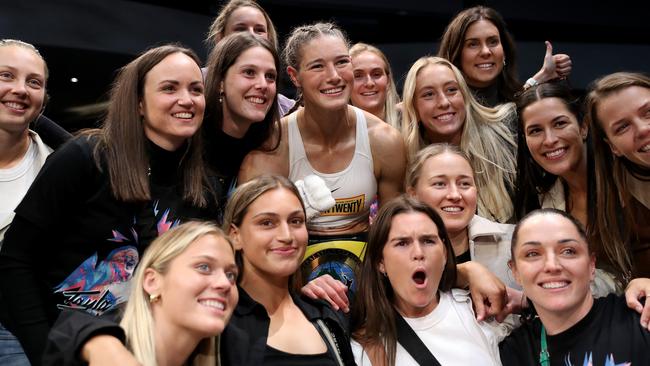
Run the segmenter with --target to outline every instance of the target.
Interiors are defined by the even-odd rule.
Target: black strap
[[[435,357],[424,344],[421,339],[417,336],[413,330],[399,313],[395,310],[394,312],[397,335],[397,340],[402,346],[416,361],[420,365],[425,365],[442,366]]]

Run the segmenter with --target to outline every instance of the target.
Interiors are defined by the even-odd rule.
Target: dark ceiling
[[[386,51],[397,74],[403,73],[414,59],[425,53],[433,53],[446,24],[459,10],[478,4],[486,4],[495,8],[503,15],[520,48],[520,72],[525,74],[539,67],[543,53],[543,40],[552,40],[571,52],[575,62],[575,77],[582,86],[599,74],[613,71],[617,67],[632,67],[646,72],[650,70],[650,24],[647,20],[649,6],[645,3],[621,2],[616,8],[609,2],[547,0],[543,2],[488,1],[346,0],[259,0],[271,17],[282,39],[294,26],[319,20],[333,20],[346,30],[352,41],[362,41],[379,45]],[[224,1],[178,0],[173,1],[135,0],[25,0],[0,14],[0,33],[4,37],[19,38],[36,44],[46,57],[51,73],[48,90],[52,98],[46,113],[70,131],[95,125],[101,117],[96,104],[104,101],[116,69],[124,65],[143,49],[155,43],[180,41],[205,56],[206,51],[201,42],[207,28]]]

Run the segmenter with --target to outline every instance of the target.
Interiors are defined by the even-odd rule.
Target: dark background
[[[332,20],[344,28],[353,42],[363,41],[380,47],[389,56],[398,85],[412,62],[426,54],[435,54],[439,40],[446,25],[457,12],[473,5],[486,5],[497,9],[505,19],[517,43],[520,79],[525,80],[540,68],[545,49],[543,40],[552,40],[556,53],[567,53],[571,55],[574,67],[570,80],[575,89],[581,92],[595,77],[621,70],[650,72],[650,2],[545,1],[533,2],[499,0],[494,1],[336,0],[258,0],[272,18],[282,40],[294,26],[319,20]],[[4,0],[0,17],[0,37],[20,39],[35,44],[47,60],[51,72],[47,90],[52,98],[45,113],[70,131],[95,125],[100,118],[115,71],[145,49],[153,45],[176,41],[192,48],[205,60],[207,51],[202,40],[224,0],[179,0],[173,1],[131,0],[25,0],[9,2]],[[292,91],[285,79],[282,90],[292,96]]]

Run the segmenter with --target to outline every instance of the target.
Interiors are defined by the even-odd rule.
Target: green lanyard
[[[539,356],[539,361],[541,366],[548,366],[550,365],[549,358],[550,356],[547,348],[546,333],[544,326],[542,324],[541,329],[541,348]]]

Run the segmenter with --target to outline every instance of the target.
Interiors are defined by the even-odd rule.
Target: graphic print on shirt
[[[361,194],[353,197],[341,198],[335,198],[335,205],[327,211],[321,213],[320,216],[338,216],[357,215],[362,212],[365,206],[365,194]]]
[[[611,354],[605,359],[604,366],[632,366],[632,363],[630,362],[617,363],[615,362],[613,354]],[[593,360],[593,355],[594,354],[590,353],[585,355],[585,357],[583,361],[582,366],[590,366],[594,365]],[[565,366],[572,366],[569,356],[568,354],[565,359]]]
[[[130,292],[130,282],[134,271],[139,262],[139,235],[135,228],[138,221],[134,218],[132,227],[128,229],[128,236],[117,230],[112,230],[112,237],[106,240],[111,242],[128,244],[110,251],[106,258],[98,263],[98,256],[97,252],[90,256],[58,285],[54,289],[54,293],[63,295],[63,303],[57,304],[58,309],[66,309],[83,310],[94,315],[100,315],[127,300]],[[156,224],[157,235],[161,235],[170,229],[180,224],[180,220],[169,220],[170,209],[166,209]],[[155,217],[159,217],[158,201],[155,202],[152,208]]]

